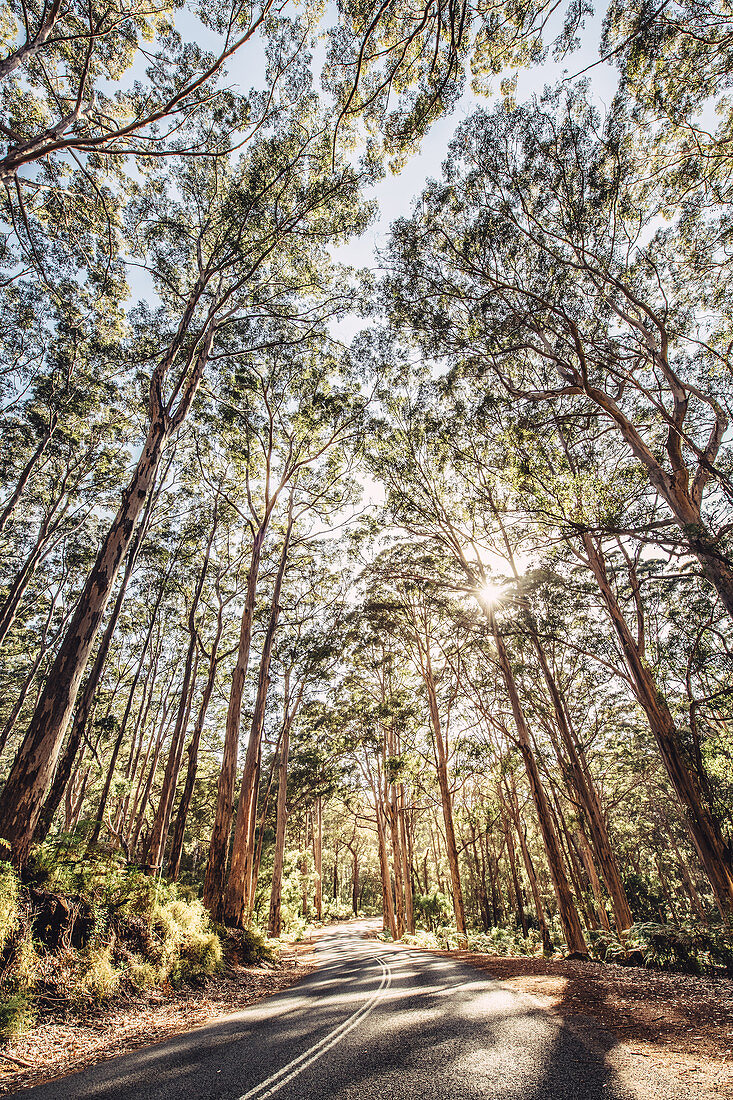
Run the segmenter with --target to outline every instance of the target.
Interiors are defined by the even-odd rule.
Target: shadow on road
[[[627,1095],[616,1083],[606,1057],[614,1036],[590,1023],[583,1031],[548,1013],[529,997],[518,994],[462,961],[358,938],[351,928],[327,931],[318,947],[322,966],[294,986],[234,1016],[99,1065],[82,1074],[19,1094],[38,1100],[172,1100],[240,1100],[252,1088],[258,1096],[282,1100],[495,1100],[620,1100]],[[275,1088],[258,1086],[285,1066]],[[285,1073],[294,1060],[304,1062],[298,1075]],[[355,1013],[359,1017],[352,1029],[339,1033]]]

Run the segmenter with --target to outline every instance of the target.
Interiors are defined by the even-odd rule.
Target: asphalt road
[[[363,926],[344,925],[328,931],[319,942],[320,968],[289,989],[264,1000],[247,1010],[188,1033],[98,1065],[83,1072],[16,1094],[29,1100],[249,1100],[471,1100],[628,1100],[629,1095],[615,1078],[604,1057],[613,1037],[587,1022],[569,1028],[534,1002],[458,961],[361,937]]]

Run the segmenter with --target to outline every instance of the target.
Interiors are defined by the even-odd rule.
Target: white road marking
[[[338,1043],[351,1031],[361,1023],[377,1004],[391,984],[392,977],[390,965],[381,956],[375,958],[381,967],[381,981],[376,991],[364,1004],[318,1042],[279,1070],[241,1096],[237,1100],[262,1100],[273,1095],[286,1084],[325,1054],[329,1050]]]

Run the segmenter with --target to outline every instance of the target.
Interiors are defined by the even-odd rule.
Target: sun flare
[[[479,591],[480,596],[483,602],[490,606],[494,606],[501,598],[503,594],[503,587],[489,580],[481,584]]]

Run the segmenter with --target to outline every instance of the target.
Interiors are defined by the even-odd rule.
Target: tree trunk
[[[244,607],[241,622],[237,659],[232,676],[221,769],[218,782],[215,817],[210,843],[203,893],[203,903],[218,921],[224,918],[225,883],[226,867],[233,812],[235,782],[237,769],[242,697],[248,664],[261,554],[270,514],[266,513],[265,519],[255,533],[251,553]]]
[[[383,900],[383,926],[385,931],[389,931],[394,940],[398,939],[398,935],[391,881],[384,814],[378,792],[374,790],[378,843],[378,848]]]
[[[451,878],[451,887],[454,913],[458,935],[463,940],[466,936],[465,908],[460,878],[460,871],[453,819],[452,800],[448,778],[446,749],[444,744],[438,708],[437,697],[428,650],[423,653],[424,666],[423,679],[427,690],[431,722],[436,755],[436,765],[446,837],[446,850]]]
[[[398,811],[400,835],[400,843],[403,865],[402,875],[405,900],[405,931],[409,934],[415,934],[415,923],[411,868],[412,864],[411,853],[412,846],[410,832],[406,818],[404,785],[400,784],[398,790]]]
[[[526,940],[528,933],[528,925],[523,903],[516,858],[516,853],[512,831],[512,827],[508,821],[506,803],[501,790],[501,786],[497,782],[497,794],[501,812],[502,829],[504,833],[512,878],[517,905],[517,913],[522,930],[523,936]]]
[[[268,926],[270,936],[278,937],[282,930],[281,902],[282,898],[282,879],[284,860],[286,829],[288,813],[287,808],[287,779],[289,748],[289,725],[286,720],[280,751],[278,766],[278,794],[277,799],[275,849]]]
[[[359,867],[358,850],[355,845],[352,850],[352,909],[355,916],[358,916],[359,908]]]
[[[188,614],[189,643],[186,654],[179,706],[167,762],[157,811],[152,831],[149,862],[152,871],[157,871],[162,864],[173,808],[176,787],[181,766],[187,719],[190,710],[195,689],[198,652],[196,617],[207,574],[218,521],[218,510],[215,503],[212,523],[201,568],[198,575]]]
[[[718,823],[704,800],[698,783],[685,758],[678,732],[665,698],[655,681],[649,666],[645,663],[609,582],[602,553],[589,534],[583,534],[582,540],[586,555],[585,560],[594,576],[613,626],[619,639],[638,699],[646,714],[671,782],[685,810],[692,838],[721,913],[725,915],[733,914],[733,855],[723,839]]]
[[[625,931],[633,924],[633,918],[617,863],[609,839],[599,800],[590,776],[583,769],[560,691],[534,626],[530,623],[533,642],[550,695],[557,724],[567,756],[572,787],[580,802],[591,833],[593,844],[599,863],[602,875],[610,896],[614,914],[614,921],[619,932]],[[605,907],[601,909],[605,917]]]
[[[164,740],[169,712],[167,699],[170,684],[161,705],[162,715],[158,729],[158,733],[151,745],[154,745],[152,759],[148,769],[147,778],[138,803],[134,808],[130,818],[133,822],[128,847],[131,852],[135,852],[138,846],[157,767]]]
[[[0,535],[4,529],[16,506],[35,467],[45,452],[54,432],[58,422],[57,412],[53,411],[49,419],[49,424],[39,441],[35,450],[28,460],[19,477],[14,490],[0,514]]]
[[[493,635],[503,679],[510,701],[518,736],[519,745],[538,817],[558,906],[568,949],[571,954],[587,955],[587,946],[563,864],[562,855],[546,795],[542,786],[524,714],[503,638],[498,628],[492,608],[486,604],[485,609]]]
[[[163,379],[179,348],[175,341],[153,373],[150,398],[150,423],[143,449],[116,515],[103,541],[63,641],[52,664],[29,728],[7,779],[0,804],[0,837],[9,847],[13,863],[18,867],[25,864],[47,791],[55,770],[61,745],[69,723],[83,674],[110,596],[120,564],[131,540],[136,522],[154,482],[163,447],[185,418],[198,386],[214,335],[214,328],[209,326],[196,357],[196,365],[172,415],[163,406],[160,391]]]
[[[316,818],[313,834],[314,869],[314,905],[316,920],[320,922],[323,916],[323,892],[322,869],[322,845],[323,835],[322,812],[322,800],[320,796],[316,800],[315,812]]]
[[[217,653],[223,629],[223,607],[219,606],[216,629],[209,656],[209,665],[207,678],[199,708],[193,734],[187,750],[188,760],[186,777],[178,808],[173,834],[168,871],[169,877],[175,881],[179,876],[185,827],[196,778],[199,746],[211,697],[215,684],[217,665]]]
[[[123,605],[128,585],[133,573],[138,554],[148,529],[155,496],[151,491],[128,553],[124,573],[111,615],[106,627],[93,664],[76,707],[73,723],[40,816],[35,835],[37,841],[44,840],[63,797],[81,741],[89,725],[94,708],[94,700],[106,663],[111,643]],[[127,716],[153,629],[155,615],[162,599],[165,584],[161,584],[151,618],[150,628],[146,639],[128,703]],[[123,735],[125,721],[120,729]],[[170,571],[170,567],[166,574],[166,581]],[[98,831],[93,841],[98,839]]]
[[[54,512],[61,502],[60,496],[43,520],[34,544],[20,568],[15,575],[0,610],[0,649],[11,629],[25,593],[39,564],[51,549],[49,545],[55,532],[61,524],[65,508],[52,525],[51,521]]]
[[[601,927],[606,931],[611,931],[608,915],[602,891],[593,856],[593,850],[582,828],[580,826],[576,831],[578,849],[593,892],[597,913]]]
[[[254,847],[262,731],[264,724],[272,650],[280,611],[280,596],[287,563],[293,522],[291,495],[288,513],[288,520],[274,586],[269,619],[261,657],[257,692],[242,778],[235,828],[231,865],[227,888],[226,915],[235,926],[241,927],[252,900],[250,894],[254,853]]]

